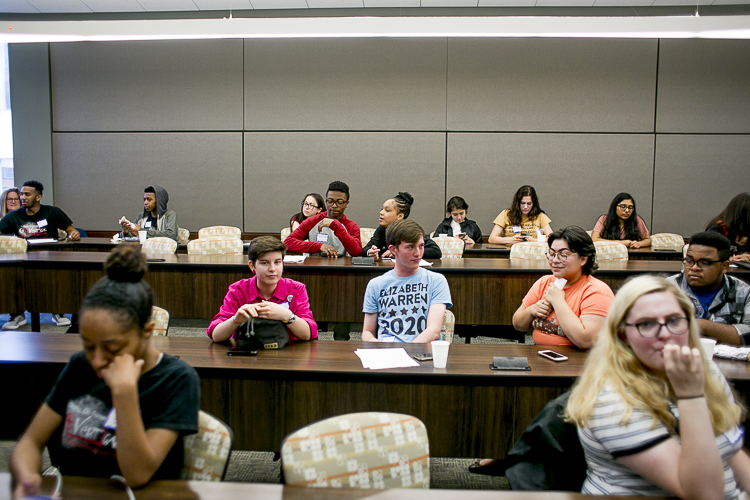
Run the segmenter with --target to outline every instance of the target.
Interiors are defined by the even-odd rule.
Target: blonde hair
[[[659,420],[672,432],[676,431],[677,420],[669,411],[669,401],[676,398],[668,378],[651,370],[640,361],[624,338],[625,319],[636,300],[645,295],[660,292],[667,292],[673,294],[689,321],[688,344],[691,348],[698,348],[701,353],[705,381],[704,390],[714,434],[719,434],[738,424],[743,413],[743,408],[727,398],[723,384],[715,377],[706,375],[710,373],[709,362],[700,346],[699,331],[691,301],[677,286],[661,277],[645,275],[634,278],[624,284],[617,293],[611,307],[605,324],[599,332],[596,344],[589,354],[584,366],[583,374],[575,384],[566,407],[566,421],[573,422],[580,427],[585,427],[601,392],[608,385],[622,397],[626,408],[621,423],[628,424],[634,407],[648,412],[653,417],[655,426]]]
[[[0,195],[0,218],[7,214],[7,197],[10,192],[14,192],[20,197],[20,190],[16,187],[11,187],[2,192],[2,195]]]

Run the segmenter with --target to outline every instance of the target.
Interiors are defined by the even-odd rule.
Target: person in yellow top
[[[493,222],[494,226],[488,239],[488,243],[503,244],[512,244],[530,240],[537,241],[537,230],[541,231],[547,237],[553,232],[550,226],[551,220],[544,212],[540,206],[535,189],[529,185],[519,187],[513,198],[510,208],[502,211]]]

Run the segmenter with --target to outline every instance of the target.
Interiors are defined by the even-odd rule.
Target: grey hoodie
[[[147,237],[166,237],[177,241],[178,237],[178,230],[177,217],[176,213],[172,210],[167,209],[169,198],[168,192],[162,187],[155,185],[151,185],[155,192],[157,219],[156,228],[148,229]],[[149,213],[144,210],[134,218],[134,223],[142,228],[148,218]],[[124,236],[132,235],[131,233],[124,234]]]

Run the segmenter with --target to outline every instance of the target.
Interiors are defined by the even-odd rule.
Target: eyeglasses
[[[559,258],[561,262],[566,262],[568,258],[572,255],[576,253],[576,252],[565,253],[552,251],[550,250],[545,254],[548,259],[548,260],[552,260],[556,257],[558,257]]]
[[[634,211],[634,206],[624,205],[625,204],[616,205],[618,206],[616,207],[625,212],[630,212]]]
[[[20,202],[20,198],[11,198],[10,197],[6,198],[7,201],[12,203],[19,202]]]
[[[348,200],[338,199],[340,200],[327,199],[325,203],[329,206],[342,206],[348,203]]]
[[[712,264],[724,262],[720,260],[699,259],[701,260],[695,261],[690,258],[684,258],[682,262],[685,268],[692,268],[696,264],[698,265],[699,269],[704,270],[708,269]]]
[[[319,208],[321,208],[316,205],[305,202],[303,204],[304,209],[305,208],[314,209]]]
[[[655,338],[660,332],[662,327],[666,327],[669,332],[674,335],[683,335],[688,331],[689,325],[689,320],[685,317],[674,317],[663,323],[651,320],[632,324],[625,323],[626,326],[631,326],[635,327],[641,336],[645,338]]]

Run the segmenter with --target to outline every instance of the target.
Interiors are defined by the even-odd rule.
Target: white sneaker
[[[15,330],[22,326],[26,325],[27,323],[24,315],[16,315],[3,325],[2,328],[4,330]]]
[[[57,314],[53,314],[52,317],[52,322],[58,326],[64,327],[65,326],[70,326],[71,322],[68,318],[63,315]]]

